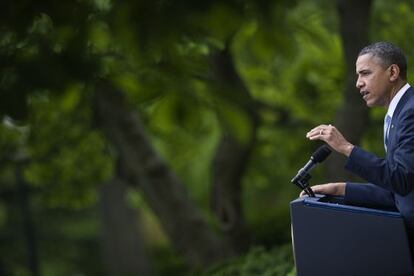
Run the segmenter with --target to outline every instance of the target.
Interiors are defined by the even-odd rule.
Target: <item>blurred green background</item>
[[[213,0],[209,1],[171,0],[99,0],[53,1],[5,0],[0,3],[0,116],[0,275],[295,275],[290,238],[289,202],[298,196],[299,190],[289,181],[321,143],[308,141],[305,137],[307,131],[319,124],[334,124],[350,141],[382,156],[382,120],[385,109],[368,110],[355,87],[355,58],[362,47],[373,41],[384,40],[398,44],[407,55],[409,63],[409,80],[412,75],[414,10],[414,1],[347,0]],[[342,168],[344,159],[333,153],[325,163],[314,170],[311,184],[352,178]]]

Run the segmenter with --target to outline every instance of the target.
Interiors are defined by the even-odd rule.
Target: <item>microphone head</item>
[[[324,161],[329,155],[331,153],[331,149],[326,145],[322,145],[314,152],[311,158],[312,158],[314,162],[319,163]]]

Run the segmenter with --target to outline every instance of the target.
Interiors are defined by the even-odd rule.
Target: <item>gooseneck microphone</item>
[[[317,164],[322,162],[328,157],[331,152],[330,148],[326,145],[322,145],[313,153],[309,161],[306,163],[304,167],[300,169],[296,175],[291,181],[291,183],[293,183],[303,190],[310,196],[314,197],[315,196],[312,190],[309,186],[308,181],[311,177],[309,173]]]

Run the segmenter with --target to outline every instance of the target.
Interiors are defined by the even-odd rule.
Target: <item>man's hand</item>
[[[321,194],[339,196],[344,196],[345,194],[345,189],[346,183],[342,182],[338,182],[336,183],[332,183],[317,185],[311,187],[311,188],[315,194]],[[303,190],[300,194],[300,198],[301,197],[307,194]]]
[[[343,154],[348,157],[350,154],[354,146],[346,140],[343,136],[334,126],[330,125],[320,125],[310,130],[306,135],[306,137],[311,140],[316,140],[318,139],[324,141],[333,149],[338,152]]]

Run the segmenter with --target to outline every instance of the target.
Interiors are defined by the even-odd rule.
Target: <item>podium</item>
[[[290,203],[292,234],[295,262],[298,276],[349,275],[414,275],[413,263],[406,231],[403,219],[398,212],[344,205],[343,200],[339,198],[318,195],[315,197],[304,197],[296,199]]]

